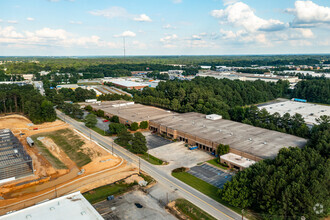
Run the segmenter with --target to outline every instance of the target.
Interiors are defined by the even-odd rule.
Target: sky
[[[138,55],[228,55],[251,54],[307,54],[330,53],[330,0],[314,0],[310,1],[300,0],[0,0],[0,56],[90,56],[123,55],[124,39],[127,56]]]

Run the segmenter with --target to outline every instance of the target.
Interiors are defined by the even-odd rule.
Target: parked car
[[[106,119],[104,120],[102,121],[104,122],[108,122],[110,121]]]

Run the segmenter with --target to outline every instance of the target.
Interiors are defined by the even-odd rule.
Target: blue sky
[[[0,15],[0,56],[20,56],[31,55],[52,56],[123,55],[123,37],[125,37],[127,55],[215,55],[238,54],[284,54],[307,53],[330,53],[330,0],[316,0],[310,1],[298,0],[172,0],[55,0],[0,0],[0,7],[2,11]]]

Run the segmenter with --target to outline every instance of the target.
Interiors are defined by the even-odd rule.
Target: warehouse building
[[[31,157],[27,154],[22,145],[9,129],[2,129],[0,132],[0,184],[5,182],[14,180],[21,177],[27,176],[33,174],[33,166]]]
[[[208,152],[215,154],[218,144],[230,145],[230,153],[238,155],[242,159],[246,159],[254,161],[258,161],[265,159],[274,158],[278,153],[281,148],[290,146],[297,147],[302,147],[306,144],[307,140],[302,138],[287,134],[252,126],[245,124],[223,119],[219,116],[213,114],[208,116],[198,113],[191,112],[191,113],[178,114],[151,120],[149,123],[150,129],[155,132],[177,140],[186,142],[186,143],[197,147]],[[236,167],[241,168],[236,163]],[[227,163],[231,164],[229,159]]]
[[[1,216],[0,219],[9,220],[25,219],[40,220],[46,219],[51,220],[67,219],[74,220],[102,220],[104,219],[82,195],[79,191],[61,197],[37,204],[33,206],[20,210],[11,213],[6,215]]]
[[[316,119],[323,115],[330,115],[330,106],[314,104],[312,103],[307,103],[299,102],[288,100],[289,101],[275,102],[277,103],[264,104],[259,106],[259,109],[265,108],[270,114],[277,112],[282,116],[286,113],[290,113],[288,114],[293,115],[296,113],[301,114],[308,125],[312,126],[313,124],[317,124]]]
[[[142,89],[145,87],[147,87],[150,85],[143,83],[141,83],[133,81],[112,81],[111,83],[122,88],[131,89],[141,90]]]
[[[173,115],[173,113],[159,108],[139,104],[135,104],[134,102],[119,100],[117,101],[106,101],[99,103],[79,103],[83,107],[90,105],[95,112],[100,109],[104,111],[106,116],[111,117],[115,115],[119,117],[119,122],[123,124],[131,125],[133,122],[137,122],[138,124],[143,121],[147,121],[157,119],[168,116]]]

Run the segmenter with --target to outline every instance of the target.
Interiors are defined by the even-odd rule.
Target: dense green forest
[[[56,118],[56,114],[52,103],[49,101],[30,85],[18,86],[20,85],[11,84],[7,85],[0,85],[0,113],[22,113],[28,117],[29,117],[32,122],[37,124],[40,123],[54,121]]]
[[[251,67],[253,65],[267,66],[296,65],[313,65],[330,62],[330,55],[267,55],[252,55],[250,56],[132,56],[128,56],[124,59],[123,57],[70,57],[0,57],[0,61],[18,61],[21,63],[11,62],[7,63],[4,65],[7,69],[8,74],[36,73],[42,70],[49,71],[61,71],[70,70],[64,68],[72,68],[79,72],[86,72],[97,73],[102,68],[107,69],[109,64],[115,69],[138,70],[146,70],[146,66],[151,70],[169,70],[160,66],[171,64],[195,65],[206,65],[215,66],[217,65],[232,66]],[[130,69],[128,66],[134,67],[134,69]]]
[[[55,105],[59,105],[63,103],[65,101],[79,102],[83,102],[87,99],[96,99],[96,94],[94,90],[89,90],[78,87],[78,88],[74,90],[67,88],[63,88],[59,90],[58,91],[54,89],[45,89],[45,94],[48,100],[52,101]]]
[[[288,81],[280,81],[276,83],[267,83],[262,81],[246,82],[236,80],[232,81],[227,79],[220,80],[209,77],[204,78],[200,77],[197,77],[190,81],[174,81],[160,82],[156,89],[150,88],[145,88],[142,92],[136,91],[132,91],[134,94],[134,100],[141,103],[165,108],[180,112],[190,112],[194,111],[206,114],[213,113],[223,115],[224,118],[230,119],[229,111],[232,107],[248,105],[263,102],[284,96],[286,94],[288,87]]]
[[[298,82],[293,91],[291,97],[296,97],[306,99],[310,102],[322,103],[326,104],[330,104],[330,79],[322,78],[319,79],[305,80]]]
[[[322,116],[319,120],[319,125],[314,126],[312,130],[312,136],[306,147],[302,149],[298,148],[282,148],[274,160],[263,160],[251,166],[233,177],[233,179],[225,184],[223,189],[219,191],[219,196],[230,204],[237,207],[244,208],[249,208],[259,213],[265,219],[299,219],[303,216],[307,219],[319,219],[330,214],[330,159],[330,116]],[[319,204],[323,206],[322,213],[320,208]]]

